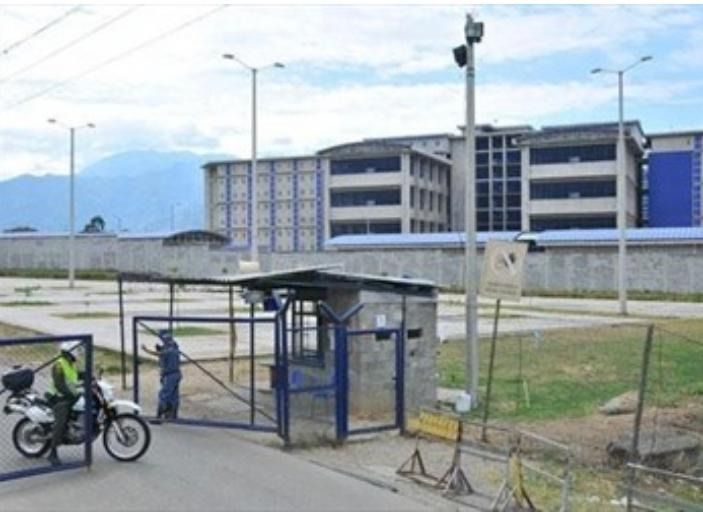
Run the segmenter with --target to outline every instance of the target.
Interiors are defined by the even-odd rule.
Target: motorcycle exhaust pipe
[[[26,409],[24,406],[12,404],[6,404],[3,409],[3,412],[8,415],[14,413],[24,413]]]

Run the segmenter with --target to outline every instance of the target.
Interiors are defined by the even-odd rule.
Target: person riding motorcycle
[[[79,398],[78,382],[83,373],[78,371],[75,353],[80,346],[80,342],[63,342],[60,347],[60,353],[52,368],[51,381],[48,392],[55,419],[52,432],[51,447],[48,459],[53,466],[62,464],[56,452],[64,437],[72,407]]]

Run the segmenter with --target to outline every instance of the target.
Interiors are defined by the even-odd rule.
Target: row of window
[[[493,194],[501,194],[505,191],[510,194],[519,194],[521,191],[521,180],[512,180],[505,183],[505,184],[501,181],[492,182],[493,188]],[[477,181],[476,186],[476,193],[480,195],[489,193],[489,181]]]
[[[530,195],[531,199],[553,199],[576,198],[611,197],[615,197],[616,193],[616,183],[615,179],[604,179],[600,180],[589,180],[567,181],[554,182],[548,181],[530,183]]]
[[[389,157],[364,158],[352,159],[347,159],[331,160],[330,165],[330,174],[336,175],[374,173],[393,172],[400,172],[401,168],[401,160],[399,156],[393,156]]]
[[[493,223],[501,223],[505,220],[512,222],[521,222],[521,211],[518,209],[510,209],[504,212],[502,211],[492,211],[479,209],[477,212],[477,223],[487,223],[492,217]]]
[[[348,191],[331,189],[330,194],[330,206],[335,207],[377,206],[390,205],[401,205],[401,193],[400,188],[394,188],[392,189],[376,189]]]
[[[410,190],[410,207],[415,208],[416,203],[420,210],[436,211],[442,213],[444,210],[444,202],[447,200],[443,194],[424,189],[417,189],[411,185]]]
[[[478,165],[476,168],[476,175],[477,179],[486,179],[491,177],[496,178],[501,178],[504,176],[511,178],[519,178],[521,175],[521,168],[520,164],[508,164],[505,170],[502,165],[494,166],[492,168],[492,174],[490,166],[484,165]]]
[[[530,231],[536,231],[566,229],[581,229],[604,228],[612,228],[616,227],[616,219],[614,215],[603,215],[599,216],[569,217],[560,216],[562,217],[544,218],[534,217],[530,219]]]
[[[521,222],[516,221],[514,222],[509,222],[497,223],[491,224],[487,222],[481,223],[477,223],[477,231],[481,232],[488,231],[521,231]]]
[[[330,233],[331,237],[349,234],[365,234],[369,233],[376,234],[401,233],[401,223],[398,219],[397,221],[357,221],[331,222],[330,227]]]
[[[429,221],[426,221],[411,219],[410,224],[410,233],[423,233],[442,232],[446,231],[446,225],[442,223],[437,223]]]
[[[489,196],[485,195],[477,195],[476,200],[477,208],[500,207],[506,206],[519,208],[521,205],[521,195],[509,195],[505,197],[498,195],[493,196],[492,205]]]
[[[516,135],[509,135],[505,136],[501,135],[489,137],[487,136],[477,136],[475,140],[475,147],[477,151],[488,150],[489,148],[489,139],[491,139],[491,144],[494,149],[501,148],[505,145],[507,147],[516,147],[515,141]]]
[[[520,164],[521,160],[521,151],[508,151],[506,154],[506,162],[510,164]],[[476,165],[485,165],[489,164],[489,157],[489,153],[476,153]],[[503,152],[492,152],[490,154],[491,158],[490,159],[493,164],[503,164]]]
[[[615,144],[594,144],[592,145],[585,145],[533,148],[530,149],[530,163],[534,165],[549,164],[586,162],[601,161],[611,161],[616,159],[616,148]]]
[[[445,168],[421,161],[415,161],[410,168],[410,175],[416,175],[421,179],[427,178],[430,183],[435,181],[435,177],[437,183],[441,185],[449,186],[449,167]]]

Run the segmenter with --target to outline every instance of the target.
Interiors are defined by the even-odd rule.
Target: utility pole
[[[478,392],[479,374],[478,317],[478,285],[476,233],[475,168],[475,85],[474,44],[480,42],[483,35],[483,22],[474,22],[471,15],[467,13],[465,27],[466,44],[454,49],[454,57],[458,67],[466,67],[466,106],[465,139],[466,165],[465,188],[465,234],[466,238],[465,253],[465,280],[466,354],[466,393],[470,396],[472,407],[476,407],[479,400]]]

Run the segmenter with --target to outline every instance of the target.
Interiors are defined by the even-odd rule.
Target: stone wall
[[[153,271],[166,274],[188,276],[212,276],[237,273],[241,253],[234,251],[211,249],[206,245],[164,246],[160,238],[117,237],[113,235],[78,235],[76,239],[76,269],[118,269],[124,271]],[[261,254],[261,265],[264,270],[292,268],[303,266],[341,264],[346,271],[394,276],[409,276],[429,279],[441,286],[458,289],[463,287],[464,252],[458,249],[427,248],[423,249],[397,249]],[[525,287],[528,291],[544,290],[569,291],[581,290],[616,291],[617,248],[613,246],[582,245],[567,247],[548,247],[542,252],[529,252],[526,260]],[[703,293],[703,245],[692,242],[687,244],[631,244],[628,248],[628,289],[644,290],[680,293]],[[68,264],[68,236],[10,236],[6,234],[0,237],[0,269],[19,268],[66,268]]]

